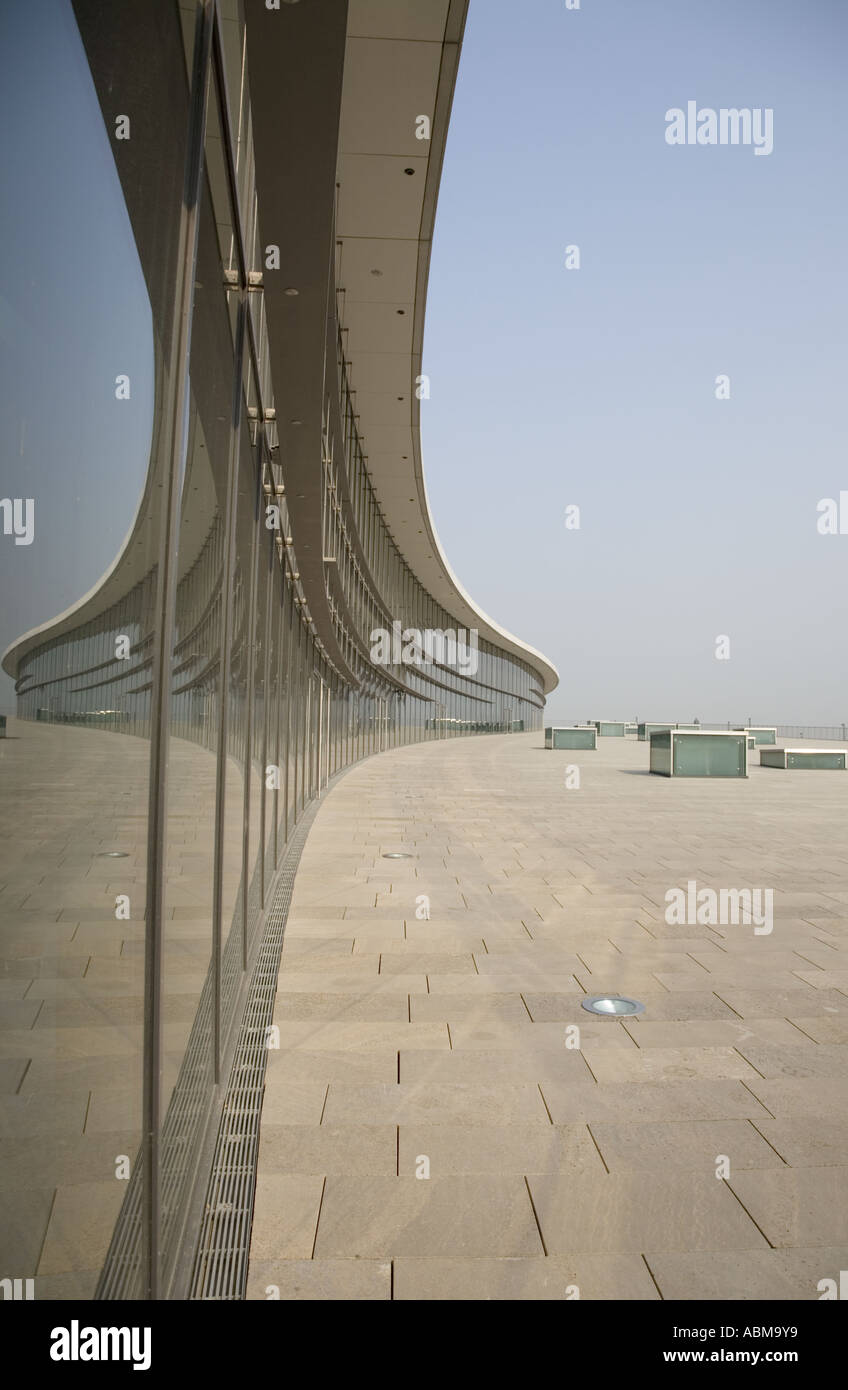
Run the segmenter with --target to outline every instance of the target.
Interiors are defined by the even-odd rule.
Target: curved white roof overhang
[[[363,450],[381,511],[401,553],[420,582],[453,617],[538,670],[546,695],[559,683],[558,671],[545,656],[504,629],[479,608],[456,577],[440,544],[430,510],[423,470],[416,378],[421,375],[426,294],[436,202],[468,0],[350,0],[340,122],[336,230],[336,269],[340,317]],[[430,141],[417,138],[421,115],[430,118]]]

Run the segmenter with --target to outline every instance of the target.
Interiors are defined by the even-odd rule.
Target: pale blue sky
[[[839,0],[582,0],[581,11],[567,11],[563,0],[472,0],[444,169],[431,272],[425,355],[433,396],[423,404],[424,463],[437,527],[455,570],[488,613],[552,657],[563,677],[548,712],[554,720],[605,716],[830,724],[848,719],[845,625],[848,537],[819,537],[815,503],[847,487],[845,383],[848,364],[848,160],[845,153],[844,76],[848,47],[848,5]],[[148,458],[152,352],[146,300],[106,136],[67,0],[1,6],[0,209],[0,495],[36,496],[36,542],[26,548],[0,536],[0,647],[79,597],[109,565],[133,515]],[[693,99],[701,106],[773,107],[774,153],[757,158],[751,148],[673,148],[665,143],[665,111]],[[132,402],[114,400],[116,373],[132,375]],[[570,502],[581,507],[581,531],[565,531],[564,512]],[[581,271],[564,270],[565,246],[580,244]],[[714,660],[715,637],[730,635],[731,661]],[[714,378],[731,377],[731,400],[715,401]],[[2,677],[0,707],[10,706],[9,683]]]
[[[106,132],[69,0],[9,0],[0,6],[0,190],[0,492],[0,496],[35,498],[35,535],[31,546],[16,546],[12,537],[0,535],[0,651],[28,628],[50,619],[86,593],[112,562],[134,516],[147,470],[152,412],[152,342],[148,299]],[[0,711],[14,708],[13,683],[0,672]],[[130,401],[115,400],[116,375],[130,375]]]
[[[845,382],[848,371],[848,168],[845,113],[848,7],[842,0],[583,0],[580,12],[567,12],[562,0],[471,0],[440,195],[430,281],[424,367],[433,382],[422,423],[425,468],[437,529],[459,576],[486,611],[551,657],[563,679],[548,708],[552,718],[616,716],[831,724],[848,719],[848,644],[845,639],[848,538],[818,536],[816,502],[847,487]],[[692,99],[702,107],[772,107],[775,151],[765,158],[744,147],[673,148],[665,143],[665,112]],[[567,504],[581,506],[581,531],[563,529]],[[564,270],[564,247],[578,243],[581,271]],[[731,376],[731,400],[714,400],[717,374]],[[715,661],[716,635],[731,636],[730,661]]]

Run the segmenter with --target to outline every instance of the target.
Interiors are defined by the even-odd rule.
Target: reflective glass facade
[[[168,1297],[187,1289],[204,1149],[220,1103],[251,970],[295,828],[332,778],[355,760],[413,741],[542,728],[544,672],[481,635],[474,673],[440,658],[425,666],[370,658],[375,629],[458,630],[467,626],[433,599],[413,573],[385,523],[359,437],[332,271],[327,280],[322,431],[309,485],[322,528],[322,589],[300,575],[297,529],[290,514],[287,458],[276,423],[287,382],[273,379],[264,289],[268,256],[260,231],[262,194],[256,175],[245,15],[237,0],[178,5],[172,0],[133,0],[110,7],[79,0],[72,7],[112,150],[149,302],[155,372],[149,473],[132,529],[112,569],[83,601],[12,646],[3,663],[16,682],[19,778],[5,788],[24,843],[40,838],[51,856],[4,915],[16,978],[36,981],[14,1020],[11,1055],[30,1067],[15,1089],[22,1101],[20,1128],[3,1141],[20,1179],[8,1274],[41,1279],[41,1296]],[[26,1121],[53,1103],[66,1118],[62,1154],[32,1170],[38,1130]],[[38,786],[45,759],[53,770],[50,789]],[[129,139],[115,135],[124,113],[132,125]],[[29,1053],[23,1029],[40,1033]]]

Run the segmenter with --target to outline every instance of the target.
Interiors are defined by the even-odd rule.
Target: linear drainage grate
[[[248,998],[237,1042],[211,1170],[189,1297],[200,1300],[243,1300],[246,1290],[259,1134],[268,1051],[267,1042],[273,1014],[286,919],[291,900],[296,870],[311,822],[321,802],[317,800],[296,830],[284,863],[249,988]]]
[[[210,1100],[212,1033],[214,1001],[211,966],[198,1001],[198,1009],[162,1127],[161,1206],[161,1247],[173,1249],[189,1203],[198,1163],[198,1146]],[[142,1299],[144,1295],[142,1262],[144,1225],[143,1168],[140,1152],[135,1162],[125,1198],[95,1294],[96,1300]],[[284,923],[291,896],[294,876],[310,826],[327,792],[349,769],[335,773],[323,795],[309,805],[293,834],[278,876],[273,905],[266,920],[266,935],[247,988],[248,1014],[254,999],[254,985],[270,938],[274,938],[278,969]],[[221,1021],[227,1030],[240,994],[238,983],[241,970],[241,932],[231,929],[225,944],[222,962],[222,987],[226,1005]],[[256,873],[249,889],[251,903],[259,893]],[[236,1065],[249,1067],[248,1057],[237,1057]],[[275,968],[270,1003],[272,1010],[276,978]],[[202,1295],[198,1297],[238,1297],[242,1295]],[[233,1075],[231,1071],[227,1100],[232,1092]],[[224,1213],[225,1198],[221,1198],[220,1218]],[[200,1237],[207,1237],[205,1222]],[[243,1030],[237,1039],[241,1050]],[[214,1158],[217,1163],[220,1135]],[[228,1118],[225,1111],[220,1128]],[[249,1199],[252,1207],[252,1179]],[[255,1164],[255,1151],[249,1160]]]

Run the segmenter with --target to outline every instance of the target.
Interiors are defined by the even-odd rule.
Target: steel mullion
[[[147,911],[145,958],[145,1007],[143,1057],[142,1212],[142,1268],[145,1296],[152,1301],[160,1296],[161,1146],[161,1018],[164,918],[165,849],[170,703],[170,658],[175,626],[176,580],[181,484],[186,462],[189,365],[199,229],[199,202],[202,183],[212,33],[210,2],[198,8],[188,124],[183,208],[180,215],[179,253],[171,340],[175,346],[169,395],[165,408],[170,418],[167,471],[163,493],[156,604],[159,620],[154,636],[151,713],[151,740],[148,802]]]
[[[222,138],[233,219],[233,231],[241,285],[245,290],[249,290],[249,275],[245,221],[238,189],[238,175],[234,153],[233,126],[225,77],[226,72],[219,6],[214,0],[213,58],[217,79],[218,108],[222,127]],[[260,356],[252,316],[249,311],[247,328],[250,350],[251,366],[260,419],[265,420],[265,411],[259,367]]]
[[[222,913],[226,778],[229,732],[229,688],[232,665],[233,597],[236,551],[239,449],[246,308],[245,297],[242,293],[238,307],[235,341],[233,409],[231,417],[226,506],[223,610],[221,636],[222,650],[220,666],[221,693],[217,756],[213,904],[214,1017],[213,1030],[214,1078],[216,1086],[221,1080],[222,1036],[221,1021],[222,997]]]

